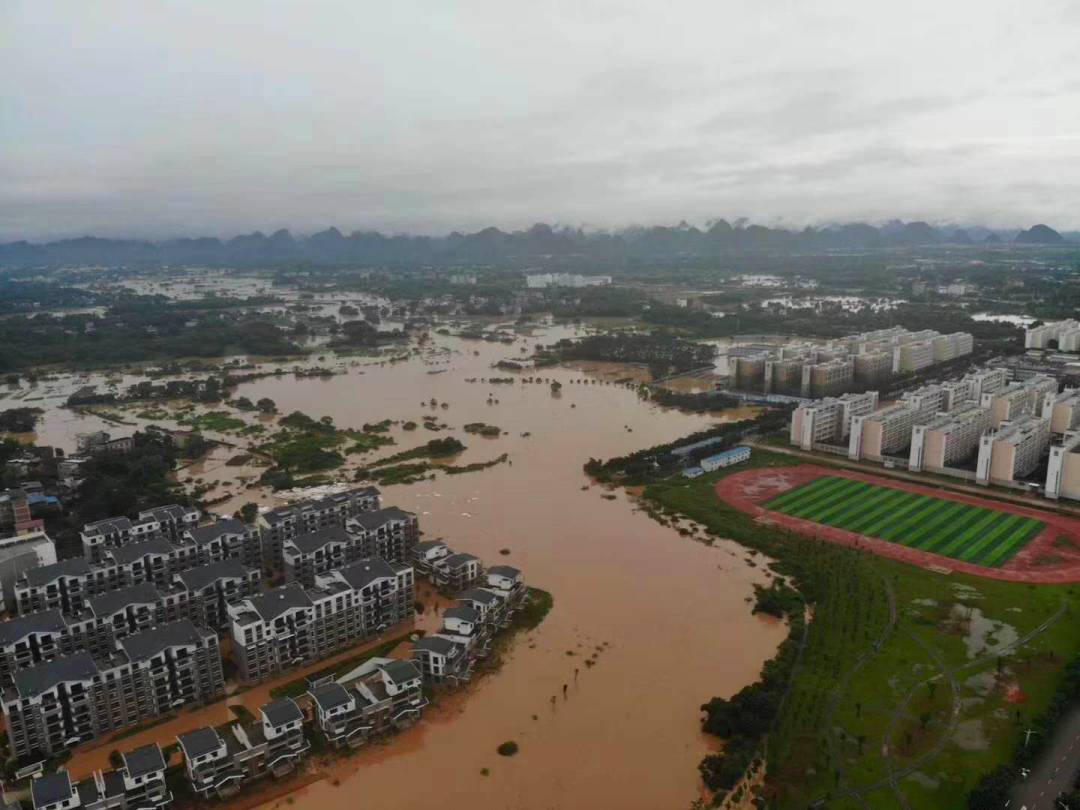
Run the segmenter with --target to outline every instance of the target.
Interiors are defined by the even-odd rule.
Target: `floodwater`
[[[421,359],[324,380],[262,380],[240,387],[241,396],[274,398],[283,413],[298,408],[314,416],[331,415],[339,426],[433,414],[455,428],[477,420],[500,426],[505,434],[490,440],[453,430],[469,447],[453,464],[483,461],[508,452],[511,462],[479,472],[384,488],[384,500],[419,513],[425,533],[480,556],[488,565],[503,562],[522,568],[529,583],[554,593],[555,608],[537,631],[518,640],[499,671],[431,712],[422,724],[387,744],[342,761],[330,778],[296,793],[294,806],[345,809],[359,805],[400,808],[459,807],[540,808],[596,807],[651,808],[687,806],[700,792],[696,766],[710,744],[699,731],[700,705],[712,695],[729,695],[753,680],[787,631],[752,617],[746,601],[763,572],[744,563],[745,553],[732,544],[710,549],[648,519],[621,491],[610,501],[584,476],[581,464],[591,456],[603,458],[673,439],[718,421],[643,404],[631,388],[574,381],[625,379],[627,368],[590,366],[590,377],[573,368],[512,373],[490,369],[492,361],[519,353],[516,347],[443,339],[460,352],[430,368]],[[562,381],[561,393],[553,395],[548,384],[489,384],[464,382],[471,377],[535,375]],[[413,437],[396,428],[390,433],[406,446],[438,436],[420,428]],[[494,749],[507,739],[518,742],[521,752],[513,758],[498,757]],[[450,408],[420,405],[433,397]],[[584,661],[600,649],[593,668]]]
[[[512,372],[491,368],[497,360],[529,353],[535,345],[578,333],[573,327],[551,327],[518,336],[513,346],[435,335],[410,359],[395,364],[330,356],[311,363],[343,370],[331,378],[270,377],[240,385],[234,396],[274,398],[282,415],[297,409],[317,418],[328,414],[343,429],[388,419],[420,422],[429,415],[450,426],[444,431],[389,429],[397,444],[348,463],[344,476],[376,456],[391,454],[449,434],[468,445],[452,465],[488,461],[506,453],[510,461],[478,472],[383,488],[384,501],[418,513],[427,538],[443,537],[456,549],[477,554],[489,565],[507,563],[523,569],[527,582],[554,594],[554,609],[538,629],[515,640],[499,671],[440,701],[417,727],[332,765],[327,778],[292,794],[294,809],[347,810],[360,806],[396,808],[465,807],[540,809],[582,807],[683,808],[701,794],[697,763],[716,743],[700,733],[700,705],[714,695],[729,696],[753,680],[786,634],[785,626],[750,616],[753,583],[767,581],[761,560],[750,566],[747,552],[729,542],[706,547],[654,522],[622,491],[611,493],[590,483],[581,466],[590,457],[605,458],[675,439],[721,420],[657,407],[641,400],[633,386],[613,383],[641,375],[626,366],[605,365]],[[235,445],[180,476],[219,479],[217,512],[230,513],[248,500],[272,505],[273,495],[242,483],[259,470],[226,467],[224,460],[253,440],[230,436]],[[49,413],[42,432],[62,439],[86,429],[80,418],[68,424]],[[470,421],[498,425],[504,433],[494,439],[466,433],[461,428]],[[508,739],[521,746],[516,757],[500,757],[494,749]],[[753,409],[725,413],[726,419],[747,418]],[[491,377],[514,378],[513,384],[484,382]],[[123,417],[143,425],[130,408]],[[111,429],[122,436],[134,427]],[[554,393],[549,380],[563,383]]]

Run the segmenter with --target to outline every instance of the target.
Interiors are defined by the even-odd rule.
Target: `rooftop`
[[[283,698],[271,702],[261,707],[261,712],[269,723],[273,726],[279,726],[297,720],[303,720],[303,714],[298,705],[290,698]]]
[[[122,639],[118,643],[133,661],[146,660],[160,653],[169,647],[196,644],[201,644],[208,631],[198,629],[189,619],[182,619],[177,621],[165,623],[150,629],[133,634]]]
[[[230,558],[202,566],[198,566],[176,574],[176,578],[189,590],[198,591],[221,579],[244,579],[254,570],[242,564],[239,560]]]
[[[394,660],[380,666],[380,669],[384,672],[391,681],[399,685],[421,678],[421,673],[411,661],[403,660]]]
[[[294,546],[303,554],[313,553],[332,542],[347,543],[350,539],[343,527],[334,526],[299,535],[285,542]]]
[[[367,530],[376,529],[385,524],[392,521],[406,521],[415,519],[415,515],[396,507],[393,506],[359,514],[351,518],[349,522],[358,524],[362,528]]]
[[[40,777],[33,780],[31,787],[32,798],[34,807],[37,808],[48,805],[70,798],[72,791],[72,785],[67,771],[58,771]]]
[[[191,528],[185,531],[185,535],[194,542],[199,545],[210,543],[226,534],[243,535],[247,533],[248,527],[242,522],[235,518],[223,518],[213,524]]]
[[[339,683],[332,681],[312,688],[308,691],[321,710],[326,711],[339,706],[345,705],[350,702],[351,698],[349,691]]]
[[[90,567],[88,561],[81,557],[62,560],[53,564],[30,569],[25,574],[29,586],[43,586],[61,576],[78,576],[90,574]]]
[[[202,727],[189,732],[178,735],[178,740],[184,752],[186,758],[191,759],[216,750],[220,747],[223,741],[216,730],[211,727]]]
[[[26,698],[37,696],[53,688],[60,683],[78,681],[90,681],[94,676],[99,674],[99,668],[89,653],[80,652],[67,656],[63,656],[41,664],[18,671],[12,676],[19,697]]]
[[[60,611],[55,609],[25,614],[0,623],[0,647],[5,647],[13,645],[30,634],[36,634],[63,631],[67,625]]]
[[[130,778],[165,770],[166,766],[161,749],[157,743],[151,743],[140,747],[123,755],[124,764]]]
[[[268,621],[277,617],[291,609],[308,607],[312,607],[312,600],[300,584],[293,583],[273,590],[255,597],[251,597],[248,601],[261,619]]]
[[[126,587],[119,590],[111,591],[89,599],[88,604],[93,615],[97,618],[107,617],[132,605],[141,604],[157,604],[162,597],[152,583],[142,583],[138,585]]]
[[[158,537],[130,544],[117,548],[111,549],[107,552],[116,564],[122,565],[136,562],[146,555],[159,555],[166,556],[176,552],[176,547],[166,539]]]

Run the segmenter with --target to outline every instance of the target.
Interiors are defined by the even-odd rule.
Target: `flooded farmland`
[[[316,418],[329,415],[342,428],[395,419],[387,434],[397,442],[340,471],[346,477],[364,463],[451,434],[468,447],[451,461],[455,466],[488,461],[506,453],[507,462],[481,471],[383,487],[384,501],[418,513],[427,539],[438,537],[493,564],[504,562],[523,569],[527,582],[553,593],[555,607],[538,629],[515,640],[500,671],[439,702],[416,728],[330,766],[328,777],[293,794],[293,808],[470,806],[532,809],[598,806],[630,808],[686,807],[699,793],[697,763],[713,743],[699,732],[699,706],[713,695],[729,695],[751,682],[785,635],[785,627],[750,616],[752,584],[765,581],[762,567],[747,564],[748,553],[731,543],[704,546],[650,520],[627,495],[591,485],[581,467],[590,456],[604,458],[674,439],[724,419],[747,418],[750,409],[710,417],[657,408],[617,381],[641,376],[639,370],[604,365],[509,372],[491,368],[497,361],[574,332],[566,327],[518,337],[513,345],[435,335],[423,350],[396,364],[328,357],[313,362],[342,372],[327,378],[268,377],[240,385],[233,396],[273,398],[281,415],[297,409]],[[227,514],[247,501],[276,504],[272,493],[226,479],[235,473],[223,461],[235,448],[204,461],[196,474],[217,480],[225,496],[214,510]],[[69,412],[58,411],[43,422],[41,441],[64,440],[89,427]],[[497,425],[503,433],[491,439],[461,431],[465,423]],[[403,421],[419,422],[432,415],[446,430],[402,429]],[[518,742],[521,752],[511,759],[498,756],[494,749],[507,739]],[[147,421],[124,411],[124,419],[143,426]]]

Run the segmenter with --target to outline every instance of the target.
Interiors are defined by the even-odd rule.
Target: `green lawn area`
[[[1045,524],[1035,519],[842,477],[824,476],[785,493],[764,504],[766,508],[788,515],[878,538],[963,561],[990,567],[1002,566],[1044,528]]]
[[[719,478],[747,467],[740,465],[692,480],[672,480],[650,486],[645,493],[646,508],[661,522],[689,518],[702,525],[714,543],[728,537],[777,561],[771,566],[796,582],[812,608],[805,645],[786,694],[767,733],[767,807],[773,810],[804,810],[810,806],[840,810],[956,810],[967,807],[966,795],[983,775],[1010,758],[1028,729],[1044,713],[1061,681],[1065,663],[1080,655],[1080,586],[1041,586],[997,581],[955,573],[946,575],[808,538],[761,523],[717,499],[712,486]],[[787,466],[792,461],[757,448],[749,466]],[[877,521],[870,508],[860,521]],[[894,516],[900,508],[878,503]],[[929,527],[932,515],[916,523]]]

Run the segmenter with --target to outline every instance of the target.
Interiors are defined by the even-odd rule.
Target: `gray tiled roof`
[[[194,758],[216,750],[220,747],[223,741],[216,730],[211,727],[203,727],[177,736],[187,758]]]
[[[125,516],[113,517],[89,523],[84,526],[84,533],[89,534],[99,533],[104,534],[121,532],[130,530],[133,525],[131,519]]]
[[[89,599],[88,604],[91,611],[96,618],[108,617],[130,605],[139,604],[156,604],[161,600],[161,596],[157,589],[149,582],[136,585],[105,593]]]
[[[150,629],[133,634],[122,639],[118,643],[133,662],[148,659],[170,647],[196,643],[200,643],[208,633],[196,627],[190,620],[182,619],[177,621],[162,624]]]
[[[414,550],[418,552],[425,552],[440,547],[444,547],[449,548],[445,542],[440,540],[432,540],[428,541],[423,541],[418,543],[414,546]]]
[[[53,609],[25,614],[4,622],[0,622],[0,647],[6,647],[12,645],[25,638],[28,634],[35,633],[61,632],[67,625],[60,611]]]
[[[359,590],[380,578],[395,578],[395,571],[389,564],[380,558],[367,558],[338,569],[338,572],[353,590]]]
[[[16,672],[13,678],[18,695],[22,698],[32,697],[43,693],[60,683],[71,681],[90,681],[94,676],[99,674],[99,669],[90,654],[85,652],[79,652],[68,656],[63,656],[41,664]]]
[[[137,561],[147,554],[169,555],[175,551],[176,547],[170,542],[163,538],[155,538],[134,543],[117,548],[111,549],[106,552],[118,564],[122,565]]]
[[[473,601],[488,605],[496,603],[500,598],[494,593],[483,589],[474,589],[463,592],[458,598],[459,601]]]
[[[335,526],[299,535],[286,542],[293,544],[302,553],[306,554],[314,552],[331,542],[339,542],[343,543],[349,541],[349,536],[343,528]]]
[[[446,656],[450,655],[456,645],[449,639],[436,636],[425,636],[414,643],[414,650],[432,652],[441,655]]]
[[[223,518],[212,524],[189,529],[184,533],[194,542],[200,545],[211,542],[224,534],[245,535],[249,529],[244,523],[235,518]]]
[[[493,574],[510,578],[515,578],[521,575],[522,572],[518,569],[514,567],[506,565],[495,565],[486,570],[488,574]]]
[[[312,603],[311,598],[300,585],[293,583],[251,598],[248,601],[263,620],[269,621],[294,608],[310,607]]]
[[[448,618],[461,620],[473,623],[478,623],[481,617],[478,611],[473,608],[464,606],[457,606],[446,609],[443,614],[444,619]]]
[[[29,585],[38,587],[46,584],[61,576],[78,576],[87,574],[91,571],[88,561],[81,557],[62,560],[53,564],[30,569],[25,574]]]
[[[235,559],[228,559],[194,568],[176,574],[176,579],[180,580],[188,590],[197,591],[202,589],[222,578],[246,578],[252,570]]]
[[[472,561],[479,561],[479,558],[471,554],[462,552],[453,554],[443,558],[438,564],[441,568],[455,568],[460,567]]]
[[[45,775],[33,780],[31,787],[33,804],[36,809],[71,797],[72,787],[68,771],[57,771],[57,772]]]
[[[338,683],[333,681],[311,688],[309,693],[320,708],[324,711],[346,704],[350,699],[350,691]]]
[[[162,752],[157,743],[152,743],[140,747],[123,755],[124,762],[129,776],[133,778],[159,771],[164,771],[166,766]]]
[[[359,514],[349,519],[350,523],[355,522],[362,528],[367,530],[376,529],[390,521],[410,520],[416,518],[414,514],[403,510],[397,507],[389,507]]]
[[[197,510],[190,507],[185,507],[175,504],[170,504],[157,507],[140,512],[140,516],[150,516],[160,522],[173,521],[180,522],[184,520],[185,516],[192,512],[197,514]]]
[[[421,673],[411,661],[401,660],[394,660],[385,664],[380,667],[395,684],[402,684],[416,679],[421,678]]]
[[[303,720],[303,713],[291,698],[283,698],[267,704],[261,707],[262,712],[271,725],[280,726],[295,720]]]

